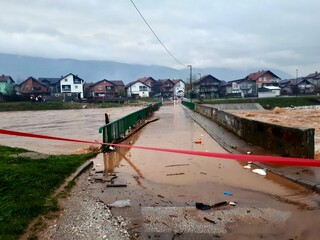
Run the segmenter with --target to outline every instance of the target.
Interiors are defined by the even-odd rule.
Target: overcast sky
[[[255,68],[259,70],[267,68],[276,68],[295,76],[297,68],[302,76],[320,70],[320,0],[133,0],[136,5],[164,44],[179,61],[185,65],[191,64],[194,68],[211,67],[222,67],[244,70],[248,68]],[[71,58],[85,60],[108,60],[127,63],[148,64],[162,65],[177,68],[184,68],[170,57],[151,32],[129,0],[0,0],[0,52],[5,53],[52,58]]]

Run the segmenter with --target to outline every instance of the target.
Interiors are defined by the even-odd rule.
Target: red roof
[[[257,80],[265,74],[268,73],[274,76],[275,77],[279,78],[278,76],[273,73],[269,70],[265,71],[260,71],[249,74],[247,77],[248,78],[251,80]]]

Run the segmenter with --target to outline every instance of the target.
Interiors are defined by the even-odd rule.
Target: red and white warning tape
[[[15,131],[0,129],[0,134],[11,135],[23,137],[37,138],[50,140],[65,141],[74,142],[103,145],[104,144],[121,147],[129,148],[133,148],[147,150],[164,152],[193,155],[216,158],[228,159],[242,161],[246,162],[250,161],[255,162],[259,162],[273,164],[290,165],[303,166],[307,166],[320,167],[320,161],[312,159],[302,158],[294,158],[274,156],[253,155],[241,154],[219,153],[188,150],[171,149],[142,146],[131,145],[119,144],[107,143],[92,141],[74,139],[58,137],[35,134]]]

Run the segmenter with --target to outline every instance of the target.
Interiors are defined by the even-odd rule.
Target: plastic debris
[[[116,207],[118,208],[127,207],[131,206],[131,202],[130,199],[125,199],[127,200],[118,200],[108,206],[112,207]]]
[[[266,176],[266,170],[262,169],[253,169],[252,172],[262,176]]]
[[[237,202],[228,202],[228,204],[232,206],[236,206],[237,204]]]
[[[245,166],[243,167],[246,169],[251,169],[251,164],[249,163]]]
[[[229,192],[225,191],[224,194],[225,195],[229,196],[233,196],[233,194]]]
[[[201,203],[196,202],[196,208],[200,210],[209,210],[213,207],[210,205],[208,205]]]
[[[196,144],[201,144],[202,142],[202,140],[200,139],[196,140],[193,142]]]

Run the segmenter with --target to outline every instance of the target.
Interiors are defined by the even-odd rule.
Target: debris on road
[[[209,219],[206,217],[204,217],[204,221],[205,220],[214,224],[215,224],[217,223],[213,220]]]
[[[131,201],[130,199],[127,199],[123,200],[118,200],[111,204],[109,204],[109,207],[115,207],[119,208],[126,207],[130,207],[131,205]]]
[[[165,174],[168,176],[182,175],[184,175],[184,173],[174,173],[170,174]]]
[[[127,187],[127,184],[107,184],[107,187]]]
[[[189,164],[176,164],[172,165],[168,165],[164,167],[170,167],[183,166],[189,166]]]
[[[208,205],[201,203],[196,202],[196,208],[200,210],[209,210],[213,207],[210,205]]]
[[[262,176],[266,176],[266,170],[264,169],[253,169],[252,172]]]
[[[193,142],[196,144],[201,144],[202,142],[202,140],[200,139],[196,140]]]
[[[229,196],[233,196],[233,194],[229,192],[225,191],[224,194],[225,195]]]
[[[223,202],[219,202],[212,205],[208,205],[203,203],[196,202],[196,208],[200,210],[210,210],[210,209],[219,207],[228,205],[235,206],[236,206],[236,202],[235,202],[221,201]]]
[[[251,164],[249,162],[248,164],[243,167],[243,168],[247,169],[251,169]]]

